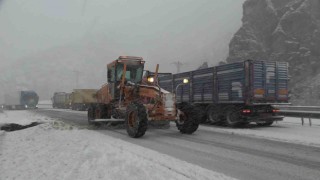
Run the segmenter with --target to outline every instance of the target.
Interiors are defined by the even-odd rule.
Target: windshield
[[[140,83],[142,79],[143,71],[143,65],[139,64],[141,65],[127,65],[125,77],[127,81],[130,81],[136,83]],[[121,78],[123,73],[124,65],[120,63],[117,65],[116,72],[117,81],[121,81]]]

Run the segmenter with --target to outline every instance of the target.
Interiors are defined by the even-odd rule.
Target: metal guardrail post
[[[285,116],[292,117],[301,118],[301,123],[303,127],[304,125],[304,118],[309,119],[309,125],[311,128],[312,124],[312,118],[316,119],[320,119],[320,106],[275,106],[280,109],[280,113]],[[281,109],[281,107],[283,108],[285,109]]]
[[[310,115],[309,117],[309,122],[310,128],[312,125],[312,123]]]

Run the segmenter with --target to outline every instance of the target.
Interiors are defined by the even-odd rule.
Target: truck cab
[[[108,77],[109,91],[113,100],[118,100],[120,97],[120,91],[116,89],[120,88],[120,85],[124,71],[125,71],[124,78],[124,82],[126,83],[137,84],[141,84],[145,61],[142,60],[144,59],[140,57],[128,56],[120,56],[118,59],[107,65],[108,75]]]

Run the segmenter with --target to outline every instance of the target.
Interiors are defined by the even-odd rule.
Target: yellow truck
[[[97,89],[74,89],[70,96],[70,105],[72,110],[76,110],[83,111],[87,110],[88,106],[92,103],[96,103],[97,101],[96,95],[97,91]]]

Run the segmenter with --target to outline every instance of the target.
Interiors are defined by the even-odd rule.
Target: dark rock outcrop
[[[320,99],[320,93],[309,93],[320,91],[317,81],[317,76],[320,72],[320,0],[247,0],[243,6],[243,24],[231,41],[229,45],[229,56],[227,60],[229,62],[241,61],[247,59],[252,59],[274,61],[285,61],[289,62],[291,79],[290,81],[292,93],[292,101],[297,104],[320,104],[320,102],[314,102],[314,98]]]

